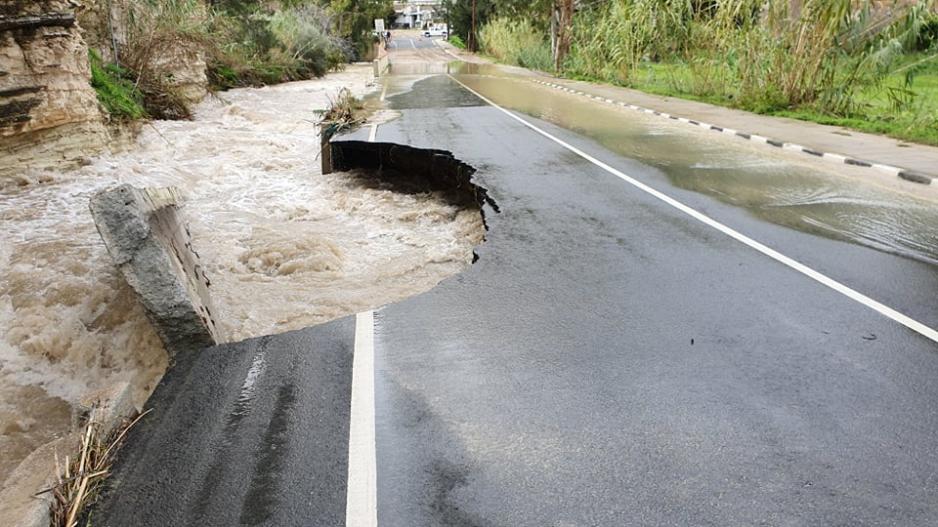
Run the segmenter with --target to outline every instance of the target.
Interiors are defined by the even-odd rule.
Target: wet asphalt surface
[[[388,99],[402,116],[378,128],[377,141],[448,150],[478,170],[474,178],[498,204],[500,213],[486,206],[487,237],[472,268],[422,295],[379,309],[375,315],[375,374],[378,525],[386,526],[803,525],[934,525],[938,523],[938,354],[935,343],[684,215],[538,135],[478,100],[444,75],[418,80],[411,91]],[[150,401],[154,411],[132,434],[113,478],[114,489],[93,517],[95,525],[344,525],[353,318],[297,332],[220,347],[178,361]],[[896,308],[935,323],[935,268],[894,255],[769,223],[712,197],[675,187],[658,170],[617,155],[580,136],[533,119],[538,126],[681,201]]]
[[[132,431],[109,482],[104,502],[91,513],[91,524],[117,526],[344,525],[351,375],[355,322],[352,316],[315,327],[317,328],[210,348],[198,354],[178,357],[147,404],[153,410]]]
[[[431,38],[421,37],[414,38],[406,37],[395,37],[392,30],[392,39],[388,46],[390,51],[404,49],[436,49],[437,47]]]

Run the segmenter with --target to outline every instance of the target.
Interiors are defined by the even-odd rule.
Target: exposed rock
[[[149,66],[169,80],[170,85],[174,87],[183,98],[191,104],[201,101],[208,94],[207,64],[201,52],[195,49],[178,44],[162,52],[155,55]]]
[[[114,51],[124,52],[131,32],[129,21],[135,17],[142,19],[146,13],[132,13],[132,9],[144,9],[144,4],[127,0],[3,0],[0,4],[0,188],[24,171],[74,164],[105,149],[110,141],[104,115],[90,82],[89,45],[100,51],[105,60],[114,60]],[[197,49],[182,42],[169,40],[150,54],[147,70],[161,76],[190,104],[201,100],[207,92],[206,62]]]
[[[174,188],[150,189],[137,189],[129,185],[122,185],[113,189],[100,192],[92,197],[90,207],[95,223],[111,257],[127,281],[139,296],[155,329],[171,356],[176,353],[194,351],[211,346],[220,341],[220,335],[214,319],[214,311],[208,291],[210,283],[192,246],[188,230],[181,222],[177,214],[180,197]]]
[[[86,47],[78,29],[70,3],[63,0],[31,0],[5,3],[0,7],[0,146],[4,162],[0,164],[0,180],[25,168],[36,168],[72,160],[83,154],[100,150],[106,143],[107,135],[95,93],[89,84],[90,72]]]
[[[163,78],[189,103],[199,102],[208,93],[207,64],[198,47],[191,44],[182,39],[149,39],[139,34],[155,24],[151,8],[143,3],[126,0],[80,0],[78,23],[89,47],[97,50],[106,61],[114,62],[116,52],[118,61],[127,60],[129,41],[135,33],[146,42],[152,40],[152,48],[146,55],[146,70]],[[131,27],[131,20],[136,20],[136,26]]]
[[[119,57],[115,57],[114,51],[127,43],[128,13],[129,0],[80,0],[75,3],[80,4],[77,10],[77,22],[81,30],[83,38],[89,48],[96,49],[106,63],[116,62]]]

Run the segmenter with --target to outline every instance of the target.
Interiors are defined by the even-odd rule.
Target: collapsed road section
[[[473,181],[474,168],[454,157],[452,153],[443,150],[419,148],[393,143],[381,143],[350,140],[338,140],[330,142],[329,166],[324,167],[324,171],[365,169],[380,175],[382,180],[410,192],[443,192],[452,200],[458,203],[473,203],[481,210],[484,220],[486,204],[495,212],[499,212],[498,205],[488,194],[487,190]]]
[[[151,413],[131,432],[117,464],[108,494],[92,515],[96,525],[340,525],[344,523],[352,357],[355,324],[352,316],[321,325],[177,355],[175,367],[168,371],[150,401]],[[401,193],[431,193],[479,213],[480,205],[497,209],[485,190],[471,182],[475,169],[446,152],[388,144],[372,145],[350,141],[333,143],[334,166],[376,185],[389,186]],[[163,492],[170,485],[174,492]]]

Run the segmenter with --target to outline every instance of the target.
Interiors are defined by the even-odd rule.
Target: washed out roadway
[[[377,525],[388,526],[857,525],[938,525],[938,344],[666,204],[484,103],[444,74],[418,81],[410,92],[388,98],[402,117],[378,128],[376,141],[448,150],[477,169],[476,179],[496,201],[501,212],[486,207],[487,237],[472,268],[421,295],[374,312],[374,411]],[[95,525],[345,525],[355,317],[300,331],[216,348],[182,360],[167,375],[150,404],[155,409],[132,434],[113,478],[114,487],[92,517]],[[863,269],[899,266],[908,272],[885,279],[911,291],[936,282],[931,267],[903,267],[899,257],[774,226],[705,196],[668,187],[657,172],[547,123],[524,118],[549,133],[779,251],[797,247],[833,278],[864,276]],[[931,311],[933,293],[899,310]]]

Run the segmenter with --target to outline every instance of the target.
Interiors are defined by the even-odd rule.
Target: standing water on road
[[[193,121],[161,121],[145,128],[135,147],[123,154],[103,157],[78,170],[27,174],[18,183],[0,188],[0,437],[0,482],[30,450],[68,429],[71,406],[82,393],[101,384],[125,380],[136,386],[138,404],[152,391],[167,365],[165,352],[132,293],[110,261],[87,210],[92,193],[122,182],[142,186],[178,186],[187,198],[181,213],[190,223],[193,242],[207,268],[220,325],[229,341],[300,328],[405,298],[428,289],[471,263],[473,247],[481,242],[484,229],[478,209],[456,205],[435,193],[402,193],[352,173],[321,174],[316,109],[324,109],[343,85],[359,96],[370,90],[371,67],[353,67],[324,79],[257,89],[232,90],[201,104]]]
[[[869,170],[831,164],[761,146],[659,117],[601,103],[541,86],[529,81],[531,73],[523,70],[488,65],[466,64],[456,78],[501,106],[528,114],[592,138],[613,151],[661,170],[673,185],[713,196],[723,201],[745,208],[761,219],[821,236],[863,245],[935,265],[938,261],[938,193],[933,188],[902,181],[897,178],[869,174]]]

